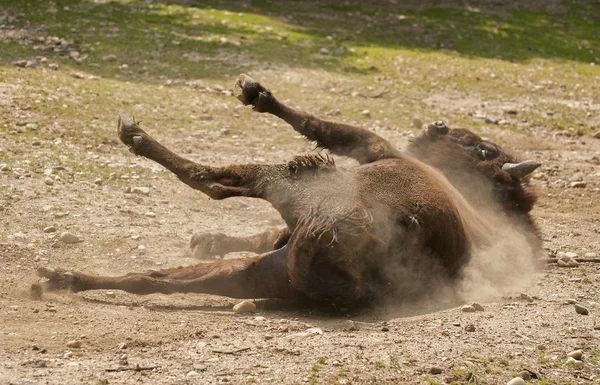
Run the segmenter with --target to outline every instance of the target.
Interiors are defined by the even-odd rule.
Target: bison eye
[[[492,145],[488,143],[482,142],[477,145],[478,153],[479,157],[483,160],[490,160],[495,158],[498,157],[499,153],[497,149]]]

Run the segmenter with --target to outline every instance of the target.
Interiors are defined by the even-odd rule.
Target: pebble
[[[110,298],[116,298],[116,293],[112,291],[109,291],[105,293],[106,296]]]
[[[466,326],[465,329],[468,332],[474,332],[476,329],[474,325],[470,324]]]
[[[330,51],[326,48],[321,48],[319,52],[324,55],[329,55],[330,53]]]
[[[345,331],[356,331],[360,330],[360,326],[355,322],[351,320],[345,320],[343,321],[342,322],[342,329]]]
[[[564,303],[567,304],[576,304],[577,300],[573,298],[568,298],[566,299],[565,299]]]
[[[572,357],[568,357],[566,362],[568,363],[566,364],[572,364],[575,368],[580,369],[584,367],[584,363],[583,362]]]
[[[45,178],[44,181],[45,184],[51,186],[54,184],[54,180],[50,178]]]
[[[152,218],[156,217],[156,214],[155,213],[150,211],[151,212],[147,212],[146,211],[145,216]]]
[[[193,366],[192,366],[195,371],[205,371],[207,369],[206,365],[204,365],[200,363],[194,363]]]
[[[423,124],[422,120],[418,118],[414,118],[412,123],[415,128],[420,129],[422,128]]]
[[[60,239],[61,241],[67,244],[74,244],[80,242],[80,238],[75,235],[69,232],[63,232],[62,234],[61,232]]]
[[[473,303],[471,306],[476,310],[474,311],[478,311],[480,312],[484,311],[484,309],[482,305],[478,303]]]
[[[245,300],[233,306],[233,312],[239,314],[248,312],[252,312],[256,311],[256,306],[253,301],[249,300]]]
[[[516,377],[507,382],[507,385],[526,385],[526,384],[525,380],[520,377]]]
[[[124,350],[128,348],[128,344],[127,342],[123,342],[118,345],[118,347],[119,349]]]
[[[475,312],[476,310],[474,306],[470,305],[465,305],[461,307],[462,312]]]
[[[584,257],[587,258],[597,258],[597,253],[593,252],[588,252],[586,253],[585,253]]]
[[[530,372],[526,370],[522,370],[524,371],[519,372],[518,377],[522,378],[524,381],[528,381],[531,380],[532,376]]]
[[[361,113],[362,116],[366,117],[370,117],[371,115],[370,110],[365,109],[365,111],[364,109]]]
[[[187,373],[187,377],[197,377],[201,375],[196,371],[193,370]]]
[[[7,172],[5,171],[9,171],[11,170],[10,166],[9,166],[6,164],[0,164],[0,171]]]
[[[30,130],[36,131],[38,129],[38,125],[34,123],[28,123],[27,125],[26,123],[26,128]]]
[[[82,346],[82,342],[79,340],[78,340],[67,341],[66,346],[69,348],[79,348]]]
[[[94,184],[99,186],[103,184],[103,180],[99,178],[98,178],[96,179],[95,179],[93,183],[94,183]]]
[[[134,187],[132,188],[131,188],[130,192],[134,194],[145,195],[149,195],[150,193],[150,188],[148,187]]]
[[[567,357],[571,357],[577,360],[581,360],[581,359],[583,355],[583,350],[579,349],[577,350],[572,351],[568,353],[567,352]]]
[[[574,305],[576,313],[582,315],[588,315],[589,313],[588,309],[578,304],[576,304]]]
[[[112,62],[117,61],[117,56],[113,54],[111,54],[103,57],[102,60],[105,61]]]
[[[560,267],[575,267],[579,266],[579,262],[578,262],[572,257],[568,255],[566,255],[567,253],[564,255],[557,260],[557,265]]]
[[[497,117],[491,116],[489,116],[485,118],[485,123],[498,124],[499,120]]]
[[[534,302],[534,298],[529,295],[525,293],[521,293],[520,296],[521,299],[526,300],[531,303]]]
[[[48,65],[48,68],[55,71],[59,69],[59,65],[56,63],[52,63]]]
[[[582,181],[574,181],[576,182],[571,182],[570,185],[571,188],[585,188],[587,185],[587,183]]]
[[[43,230],[44,233],[52,233],[56,232],[56,228],[53,226],[47,226],[49,227],[45,227]]]
[[[435,375],[441,374],[444,371],[441,368],[437,367],[432,367],[431,369],[430,367],[429,373]]]

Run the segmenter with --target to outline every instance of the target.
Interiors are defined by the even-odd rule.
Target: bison
[[[245,249],[263,253],[253,257],[207,262],[189,266],[116,276],[100,276],[60,269],[40,268],[37,274],[46,279],[43,284],[46,290],[69,289],[73,291],[100,289],[119,289],[138,294],[161,293],[206,293],[238,298],[285,298],[304,299],[343,305],[380,303],[385,300],[397,301],[416,296],[441,283],[455,282],[465,275],[465,266],[484,253],[508,249],[514,240],[503,236],[505,228],[520,235],[530,252],[523,252],[522,258],[530,258],[540,246],[536,228],[530,214],[537,196],[529,181],[529,176],[540,164],[532,160],[520,162],[497,145],[463,129],[451,129],[439,121],[432,124],[402,152],[374,133],[358,127],[326,121],[285,105],[263,86],[246,75],[240,75],[234,86],[234,96],[257,112],[273,114],[287,122],[298,132],[332,154],[354,158],[360,165],[345,169],[337,167],[330,155],[303,155],[283,164],[253,164],[212,167],[187,160],[167,149],[139,127],[137,122],[126,116],[120,116],[118,126],[119,139],[135,154],[155,161],[174,173],[181,181],[215,199],[244,196],[266,200],[279,212],[287,227],[280,231],[269,231],[250,237],[238,238],[215,234],[193,236],[192,245],[201,254],[210,255]]]

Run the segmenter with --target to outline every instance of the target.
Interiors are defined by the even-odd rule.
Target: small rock
[[[472,324],[470,324],[465,327],[465,331],[470,332],[474,332],[476,329],[474,325]]]
[[[26,123],[26,128],[30,130],[35,131],[38,129],[38,125],[34,123],[28,123],[27,125]]]
[[[204,365],[200,363],[194,363],[192,366],[194,370],[199,372],[204,371],[207,369],[206,365]]]
[[[51,186],[54,184],[54,180],[50,178],[45,178],[44,181],[45,184]]]
[[[415,128],[420,129],[422,128],[423,124],[422,120],[418,118],[414,118],[412,123]]]
[[[15,62],[14,61],[14,66],[15,65],[19,67],[23,67],[23,68],[27,66],[27,60],[19,60]]]
[[[521,293],[520,296],[521,299],[526,300],[531,303],[534,302],[534,298],[529,295],[525,293]]]
[[[0,171],[6,172],[7,171],[11,171],[10,165],[9,167],[7,164],[0,164]]]
[[[497,117],[491,116],[489,116],[484,119],[485,123],[496,124],[498,124],[499,120]]]
[[[577,300],[573,298],[569,298],[565,299],[564,303],[567,304],[576,304],[577,302]]]
[[[131,188],[130,192],[134,194],[147,195],[151,194],[150,193],[150,188],[148,187],[134,187],[132,188]]]
[[[250,300],[245,300],[233,306],[233,312],[238,314],[257,311],[256,310],[256,305]]]
[[[156,217],[156,214],[155,213],[150,211],[151,212],[147,212],[146,211],[145,216],[152,218]]]
[[[583,355],[583,350],[579,349],[577,350],[572,351],[568,353],[567,352],[567,357],[571,357],[577,360],[581,360],[581,359]]]
[[[113,54],[109,54],[111,55],[107,55],[102,58],[103,61],[112,62],[117,61],[117,56]]]
[[[60,239],[61,241],[67,244],[74,244],[80,242],[80,238],[75,235],[69,232],[63,232],[62,234],[61,232]]]
[[[96,185],[101,186],[103,184],[103,180],[99,178],[95,179],[93,183]]]
[[[59,69],[59,65],[56,63],[52,63],[48,65],[48,68],[55,71]]]
[[[585,188],[587,185],[587,183],[583,181],[574,181],[576,182],[571,182],[570,185],[571,188]]]
[[[557,265],[560,267],[575,267],[579,266],[579,263],[572,257],[568,255],[566,255],[570,253],[565,253],[565,255],[564,255],[557,260]]]
[[[324,55],[329,55],[330,53],[330,51],[326,48],[321,48],[319,52]]]
[[[576,304],[574,305],[576,313],[582,315],[588,315],[589,313],[588,309],[578,304]]]
[[[518,113],[517,109],[510,107],[506,107],[508,108],[504,108],[504,112],[511,115],[516,115]]]
[[[597,253],[593,252],[588,252],[584,254],[584,257],[587,258],[597,258]]]
[[[128,348],[129,346],[127,342],[123,342],[118,345],[118,347],[119,349],[124,350]]]
[[[566,362],[567,362],[568,366],[569,364],[578,369],[582,369],[584,367],[584,363],[583,362],[572,357],[568,357]]]
[[[362,111],[361,114],[362,116],[366,117],[370,117],[371,115],[370,110],[366,109]]]
[[[477,310],[471,305],[465,305],[461,307],[462,312],[474,312]]]
[[[600,139],[600,131],[599,131],[595,133],[593,137],[597,139]]]
[[[526,370],[522,370],[518,375],[518,377],[522,378],[524,381],[528,381],[532,379],[532,376],[530,372]]]
[[[526,384],[525,380],[520,377],[516,377],[507,382],[507,385],[526,385]]]
[[[266,340],[270,340],[274,338],[273,335],[272,335],[266,334],[268,335],[264,335],[264,339]]]
[[[105,293],[106,296],[110,298],[116,298],[116,293],[112,291],[109,291]]]
[[[56,228],[53,226],[47,226],[49,227],[45,227],[43,230],[44,233],[52,233],[56,232]]]
[[[474,303],[471,305],[475,310],[476,311],[480,312],[484,311],[484,309],[482,305],[478,303]]]
[[[435,375],[441,374],[444,371],[441,368],[437,367],[431,367],[429,371],[430,374]]]
[[[66,343],[66,346],[69,348],[79,348],[82,346],[82,342],[79,340],[71,340]]]
[[[47,367],[47,365],[46,361],[42,360],[38,360],[35,362],[35,366],[38,368],[43,368]]]
[[[346,320],[342,321],[342,325],[343,323],[342,329],[345,331],[356,331],[360,330],[360,329],[359,325],[355,322],[351,320]]]
[[[187,373],[187,377],[197,377],[201,375],[196,371],[193,370]]]
[[[26,242],[27,238],[26,234],[22,232],[18,232],[13,234],[12,233],[12,237],[15,241],[20,242]]]

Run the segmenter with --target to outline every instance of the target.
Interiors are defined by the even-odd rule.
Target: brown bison
[[[256,111],[271,113],[286,121],[297,131],[331,153],[356,159],[361,165],[348,169],[338,168],[330,157],[325,155],[298,156],[286,164],[215,166],[198,164],[177,155],[160,144],[125,115],[119,119],[118,131],[120,139],[135,154],[151,159],[169,169],[183,182],[215,199],[243,196],[266,199],[281,215],[287,226],[281,232],[270,231],[248,238],[235,238],[217,234],[193,237],[191,245],[206,255],[246,249],[263,252],[274,245],[274,250],[254,257],[202,263],[192,266],[130,274],[116,277],[90,275],[58,269],[40,268],[37,273],[46,279],[45,289],[69,289],[75,291],[98,289],[119,289],[138,294],[188,292],[214,294],[239,298],[298,298],[342,304],[377,303],[385,299],[398,300],[417,295],[440,282],[454,282],[463,275],[465,266],[483,250],[502,249],[513,240],[497,237],[508,227],[523,235],[530,250],[540,247],[535,226],[529,214],[536,200],[527,176],[540,164],[534,161],[518,162],[496,145],[466,130],[448,128],[441,122],[433,123],[402,152],[374,133],[357,127],[325,121],[282,104],[266,89],[246,75],[241,75],[233,88],[238,99]]]

